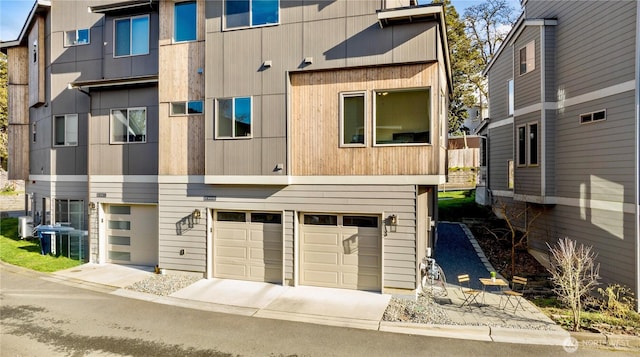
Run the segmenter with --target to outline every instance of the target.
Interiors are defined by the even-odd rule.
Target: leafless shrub
[[[547,244],[552,255],[551,263],[551,267],[548,269],[551,275],[551,280],[555,286],[554,290],[562,302],[566,304],[572,312],[573,331],[578,331],[580,326],[580,317],[583,301],[598,284],[600,265],[595,263],[596,253],[592,251],[592,247],[581,244],[578,246],[576,242],[566,237],[559,240],[553,248]]]

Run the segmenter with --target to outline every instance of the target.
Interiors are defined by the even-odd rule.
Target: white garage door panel
[[[215,228],[214,243],[214,276],[220,278],[281,283],[282,279],[282,226],[278,224],[269,224],[245,222],[229,222],[217,221],[213,223]]]
[[[332,225],[313,225],[301,224],[301,241],[300,256],[301,266],[300,283],[306,285],[377,291],[381,291],[381,238],[379,228],[359,227]],[[337,219],[340,224],[342,219]],[[304,217],[300,220],[304,223]]]

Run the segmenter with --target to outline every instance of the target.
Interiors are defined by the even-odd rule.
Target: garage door
[[[158,219],[156,206],[124,205],[107,205],[105,208],[105,222],[107,250],[107,261],[111,263],[137,265],[154,266],[158,264]]]
[[[305,285],[375,291],[381,291],[381,237],[379,223],[379,217],[371,216],[325,214],[303,214],[301,229],[301,265],[300,284]]]
[[[214,226],[214,277],[223,278],[278,283],[282,283],[282,215],[278,213],[252,212],[216,211]]]

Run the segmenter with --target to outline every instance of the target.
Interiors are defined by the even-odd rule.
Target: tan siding
[[[8,128],[8,136],[11,140],[8,140],[8,178],[12,180],[27,180],[29,176],[29,142],[31,130],[29,125],[10,124]]]
[[[372,100],[373,90],[380,89],[423,87],[431,87],[431,106],[432,116],[431,137],[432,142],[436,140],[438,135],[437,110],[438,97],[437,76],[437,63],[430,64],[329,71],[293,74],[291,78],[293,90],[292,95],[292,174],[297,175],[434,175],[439,174],[439,152],[433,145],[413,146],[372,147]],[[365,136],[369,145],[365,148],[345,148],[339,146],[339,93],[347,91],[362,91],[367,90],[367,109],[366,117],[368,128]]]

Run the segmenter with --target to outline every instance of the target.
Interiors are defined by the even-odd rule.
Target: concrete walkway
[[[45,279],[121,296],[181,307],[264,318],[276,319],[408,334],[515,343],[554,345],[566,345],[570,335],[553,323],[534,306],[525,301],[525,307],[515,312],[498,309],[500,295],[487,292],[483,306],[473,305],[470,309],[460,308],[461,296],[458,286],[449,286],[447,298],[439,300],[454,325],[417,324],[381,321],[390,300],[391,295],[358,291],[301,286],[293,287],[263,283],[221,279],[203,279],[168,296],[161,296],[137,292],[125,288],[154,274],[150,268],[109,264],[89,264],[54,273]]]

